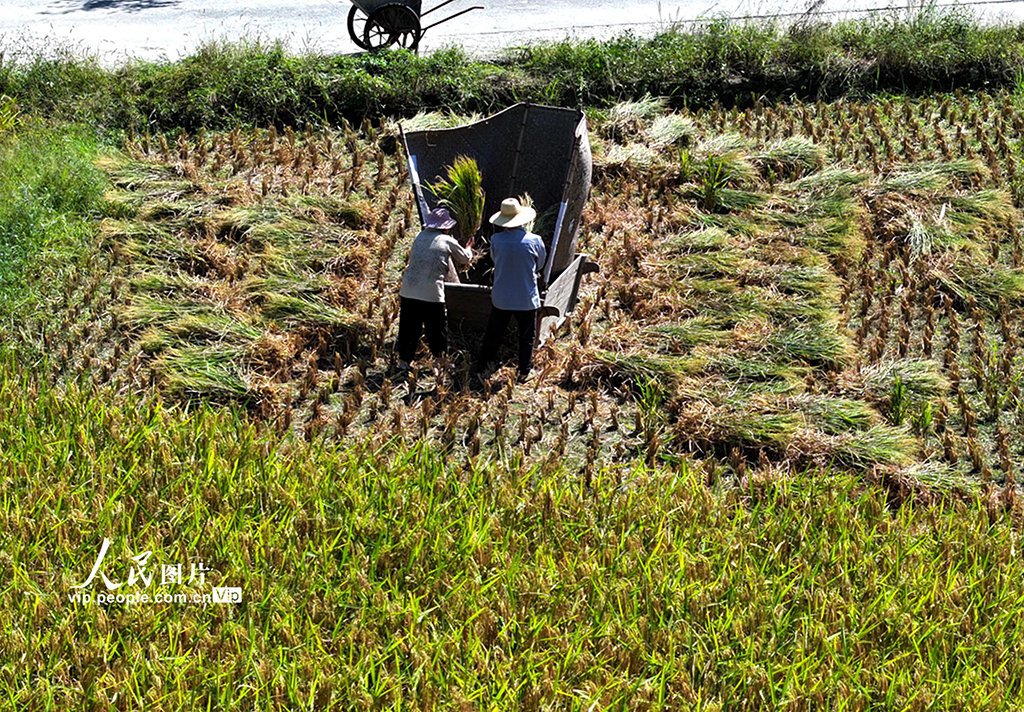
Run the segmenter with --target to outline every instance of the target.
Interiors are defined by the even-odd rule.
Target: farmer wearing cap
[[[460,264],[468,264],[472,258],[473,237],[463,246],[450,234],[457,223],[446,208],[437,208],[429,213],[424,221],[424,227],[414,239],[400,290],[400,307],[398,345],[400,371],[408,372],[424,330],[432,356],[441,357],[447,351],[447,317],[445,303],[444,282],[449,266],[449,258]]]
[[[508,198],[502,202],[500,210],[490,218],[490,223],[501,229],[491,237],[490,251],[494,266],[494,276],[492,292],[492,309],[486,329],[477,369],[482,371],[494,360],[510,321],[514,316],[518,329],[518,372],[520,382],[525,381],[530,376],[536,330],[537,311],[541,305],[538,284],[538,274],[543,268],[547,255],[545,246],[541,237],[528,231],[525,226],[537,217],[534,208],[522,206],[516,198]]]

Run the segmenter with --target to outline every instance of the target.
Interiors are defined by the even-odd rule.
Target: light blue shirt
[[[540,308],[537,274],[543,269],[547,254],[542,238],[534,233],[528,233],[524,227],[518,227],[495,233],[491,238],[490,251],[494,266],[494,279],[492,293],[492,305],[499,309],[511,311],[523,311]]]

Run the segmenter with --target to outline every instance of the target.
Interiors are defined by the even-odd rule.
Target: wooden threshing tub
[[[599,270],[597,264],[575,250],[581,216],[590,192],[592,165],[585,115],[579,110],[520,103],[482,120],[453,128],[402,133],[412,185],[421,219],[438,204],[434,195],[423,187],[423,182],[431,183],[445,173],[456,157],[462,154],[478,161],[485,195],[484,230],[491,228],[485,221],[498,210],[503,199],[529,193],[539,216],[555,206],[559,208],[552,234],[542,234],[549,253],[542,275],[548,287],[542,294],[538,340],[542,343],[575,307],[582,276]],[[448,315],[451,323],[483,329],[491,311],[490,285],[448,282],[445,286]]]

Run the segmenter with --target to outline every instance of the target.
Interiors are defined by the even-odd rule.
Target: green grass
[[[14,96],[27,111],[95,124],[108,129],[156,129],[232,127],[238,123],[300,126],[307,121],[337,123],[343,118],[418,116],[412,125],[441,126],[448,119],[428,112],[484,113],[518,100],[569,106],[613,105],[626,99],[618,113],[628,123],[651,118],[661,96],[678,105],[749,104],[751,99],[830,98],[850,93],[925,92],[1014,85],[1024,53],[1024,34],[1019,24],[984,24],[964,11],[922,7],[908,17],[903,13],[834,23],[734,22],[713,20],[701,25],[672,27],[647,39],[627,33],[607,40],[570,40],[527,44],[491,61],[475,59],[452,47],[419,58],[402,50],[363,55],[288,54],[282,45],[263,41],[211,42],[180,61],[132,62],[111,70],[62,46],[10,51],[0,60],[0,94]],[[673,141],[686,131],[661,125],[653,133]]]
[[[45,258],[53,272],[46,281],[54,284],[66,278],[76,267],[92,232],[90,216],[99,210],[106,178],[91,162],[97,151],[96,141],[83,129],[72,126],[51,127],[26,118],[13,128],[0,133],[0,313],[6,321],[17,315],[19,309],[30,303],[39,286],[27,273]]]

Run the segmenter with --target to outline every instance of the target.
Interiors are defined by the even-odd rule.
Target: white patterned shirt
[[[426,228],[417,235],[412,244],[408,264],[403,276],[400,296],[433,303],[444,302],[444,283],[449,267],[449,258],[460,264],[468,264],[473,257],[471,249],[462,246],[452,237],[437,230]]]

